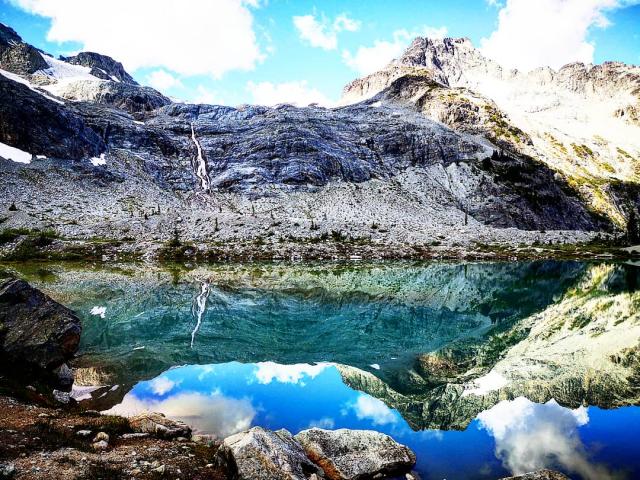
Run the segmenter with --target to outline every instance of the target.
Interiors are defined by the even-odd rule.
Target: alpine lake
[[[640,264],[616,262],[537,261],[533,262],[427,262],[267,263],[155,267],[125,264],[116,266],[33,263],[0,266],[2,273],[20,276],[76,312],[84,323],[79,354],[73,364],[76,374],[73,397],[87,408],[126,416],[152,410],[188,423],[195,431],[224,437],[256,425],[295,433],[308,427],[370,429],[386,433],[415,451],[418,461],[415,469],[422,479],[493,479],[543,468],[556,469],[578,479],[640,479]]]

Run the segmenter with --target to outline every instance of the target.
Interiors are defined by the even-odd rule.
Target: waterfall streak
[[[207,282],[203,282],[201,286],[201,290],[199,295],[195,298],[192,307],[192,315],[197,319],[196,325],[192,332],[191,337],[191,349],[194,346],[195,336],[198,331],[200,327],[202,322],[202,318],[206,310],[207,302],[210,292],[210,284]]]
[[[197,150],[197,156],[195,168],[195,176],[199,179],[202,190],[206,191],[210,191],[210,180],[207,171],[206,161],[205,161],[200,143],[196,137],[194,127],[192,122],[191,126],[192,136],[191,135],[192,140],[196,146]]]

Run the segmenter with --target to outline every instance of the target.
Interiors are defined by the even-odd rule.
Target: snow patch
[[[90,163],[91,162],[93,166],[99,166],[106,165],[106,163],[105,154],[103,153],[98,157],[94,157],[90,159]]]
[[[59,104],[64,105],[64,102],[60,100],[50,96],[45,93],[25,79],[20,76],[4,70],[0,69],[0,75],[4,76],[4,77],[26,86],[31,90],[46,98]]]
[[[91,309],[90,314],[92,315],[99,316],[104,319],[105,317],[106,311],[106,307],[104,306],[95,306]]]
[[[491,371],[484,376],[477,379],[473,383],[473,387],[464,391],[463,396],[474,395],[480,396],[499,389],[507,385],[510,382],[504,377],[496,372]]]
[[[0,142],[0,156],[7,159],[11,160],[15,162],[29,164],[32,158],[32,154],[11,146],[5,144]]]

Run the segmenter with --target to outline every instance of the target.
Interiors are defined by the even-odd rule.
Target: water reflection
[[[318,426],[322,428],[362,428],[382,431],[413,448],[418,454],[418,470],[423,479],[450,478],[493,478],[545,468],[556,468],[584,480],[599,479],[632,478],[635,471],[615,474],[607,451],[593,448],[584,441],[585,431],[602,429],[602,418],[597,416],[595,422],[590,421],[590,408],[568,409],[553,401],[538,405],[522,397],[503,401],[483,412],[463,431],[414,431],[398,412],[376,398],[348,387],[343,381],[339,368],[330,364],[313,365],[245,364],[234,363],[174,368],[151,380],[138,383],[109,413],[129,415],[147,411],[160,411],[171,417],[187,422],[199,431],[224,436],[258,425],[273,429],[286,428],[295,433],[303,429]],[[620,430],[620,439],[606,438],[612,451],[640,426],[638,415],[627,415],[627,424]]]

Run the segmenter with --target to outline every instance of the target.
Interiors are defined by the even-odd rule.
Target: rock
[[[74,65],[79,65],[91,68],[90,74],[98,78],[105,80],[114,81],[114,77],[118,81],[134,85],[139,85],[126,71],[121,63],[108,56],[92,52],[81,52],[76,55],[69,57],[61,57],[62,60]]]
[[[323,469],[328,479],[333,480],[357,480],[370,478],[378,474],[389,475],[406,473],[412,468],[416,461],[415,455],[409,448],[398,443],[387,435],[373,431],[340,429],[331,431],[317,428],[313,428],[299,432],[294,438],[302,445],[307,456]]]
[[[90,430],[80,430],[76,432],[76,435],[83,438],[88,437],[92,434],[92,431]]]
[[[302,448],[287,430],[269,431],[259,427],[254,427],[247,431],[236,434],[226,438],[218,451],[218,456],[233,469],[237,470],[237,479],[242,480],[309,480],[313,474],[322,476],[322,470],[307,458]]]
[[[126,433],[121,436],[121,438],[125,440],[136,439],[146,438],[149,437],[149,433]]]
[[[49,371],[57,369],[73,356],[77,350],[80,338],[81,328],[80,320],[72,311],[56,302],[46,295],[22,280],[11,279],[0,284],[0,355],[7,361],[20,366],[27,365]]]
[[[103,451],[107,449],[108,448],[108,444],[106,441],[102,440],[103,441],[99,441],[92,444],[93,449],[99,451]]]
[[[130,418],[129,421],[131,427],[135,432],[152,434],[160,438],[169,439],[180,437],[185,437],[189,438],[191,435],[191,428],[182,422],[168,419],[163,414],[155,413],[144,413]]]
[[[108,443],[110,439],[109,435],[106,433],[101,431],[94,437],[93,442],[94,443],[101,442],[99,441],[104,441]]]
[[[559,472],[547,469],[545,469],[531,472],[521,475],[503,478],[500,480],[571,480],[567,476]]]
[[[192,435],[191,440],[196,443],[203,444],[210,444],[216,441],[216,439],[217,439],[215,435],[203,434],[194,434],[196,435]]]
[[[162,475],[165,473],[166,467],[165,465],[160,465],[159,467],[152,469],[152,471],[161,475]]]
[[[15,465],[8,463],[0,463],[0,479],[10,479],[14,477],[16,473],[16,469]]]
[[[65,363],[53,371],[53,374],[57,377],[60,387],[66,389],[71,389],[74,381],[74,374],[72,370],[68,367],[69,366]]]
[[[53,398],[58,402],[63,404],[67,404],[71,401],[70,393],[57,390],[53,390]]]

